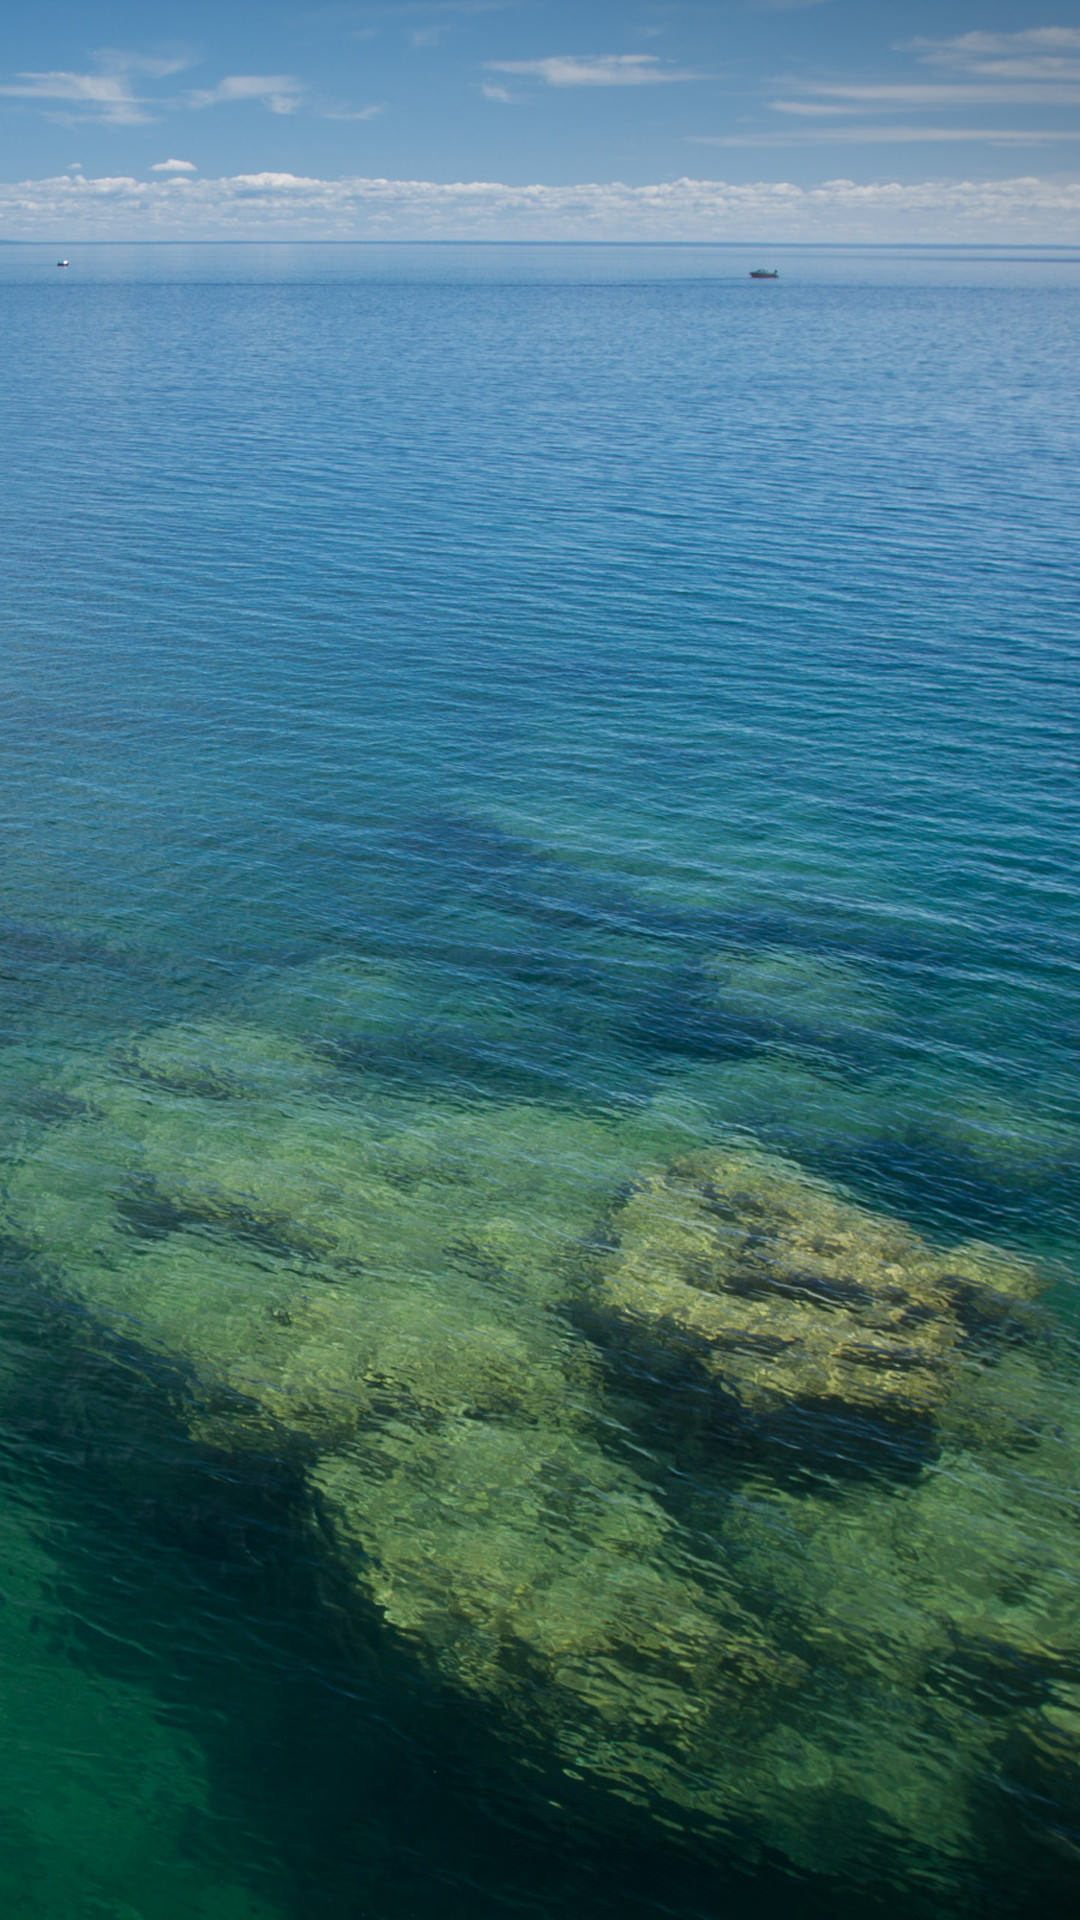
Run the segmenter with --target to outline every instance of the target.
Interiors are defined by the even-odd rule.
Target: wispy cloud
[[[175,158],[169,158],[163,161],[151,164],[151,172],[176,175],[183,174],[191,174],[197,172],[196,164],[187,160]]]
[[[41,103],[43,107],[67,107],[72,110],[62,116],[67,119],[98,119],[107,123],[129,125],[144,123],[152,117],[146,112],[143,100],[133,92],[127,75],[112,73],[80,73],[62,70],[40,72],[24,72],[17,75],[15,83],[0,85],[0,96]]]
[[[1080,128],[1068,130],[934,126],[907,123],[896,125],[877,123],[854,125],[845,123],[795,131],[784,129],[726,135],[689,136],[696,144],[732,148],[851,144],[979,143],[1002,146],[1037,146],[1080,139]]]
[[[481,85],[481,91],[484,97],[492,101],[508,104],[513,102],[516,97],[505,87],[496,83],[485,81]]]
[[[711,143],[728,146],[841,142],[846,144],[939,142],[1004,145],[1043,145],[1078,137],[1069,118],[1051,110],[1080,106],[1080,28],[1050,26],[1014,32],[973,32],[941,38],[920,37],[893,44],[892,53],[909,56],[905,71],[891,77],[790,78],[779,83],[786,91],[768,103],[772,113],[834,124],[785,134],[760,129],[708,136]],[[973,125],[970,120],[979,109],[1013,109],[1011,126]],[[1032,107],[1045,116],[1037,126],[1017,125]],[[897,118],[910,119],[911,125],[895,125]],[[919,68],[934,70],[920,78]]]
[[[268,171],[209,180],[178,173],[156,178],[63,176],[0,186],[0,218],[8,235],[61,240],[124,238],[405,238],[746,240],[946,240],[1080,244],[1080,181],[1026,177],[987,181],[857,182],[836,178],[805,188],[780,179],[737,184],[688,178],[635,187],[616,182],[564,186],[355,178],[327,179]]]
[[[828,101],[818,101],[773,99],[769,104],[773,111],[809,118],[827,117],[832,118],[845,115],[856,115],[863,111],[862,105],[843,105]]]
[[[105,48],[95,55],[96,69],[86,73],[71,70],[23,71],[11,82],[0,84],[0,96],[38,103],[49,117],[65,121],[91,120],[119,126],[145,124],[155,117],[148,109],[156,103],[134,88],[133,79],[137,74],[144,80],[169,78],[191,64],[186,54],[151,55]]]
[[[291,115],[305,105],[322,118],[365,121],[385,111],[382,102],[354,107],[313,91],[305,80],[291,74],[230,74],[212,86],[182,90],[149,85],[167,80],[193,64],[185,54],[149,55],[106,49],[95,56],[98,64],[94,71],[55,70],[22,72],[0,84],[0,97],[35,105],[45,116],[62,122],[89,121],[120,127],[150,123],[168,113],[256,102],[277,115]]]
[[[194,91],[188,95],[188,105],[198,109],[225,103],[259,101],[276,114],[287,115],[296,111],[307,89],[306,82],[289,75],[231,75],[224,78],[213,88]]]
[[[136,73],[155,79],[166,78],[184,70],[193,64],[192,57],[186,53],[174,53],[154,55],[112,48],[96,50],[94,56],[101,71],[128,74]]]
[[[1003,82],[894,82],[870,83],[825,81],[792,83],[811,96],[918,108],[926,107],[1010,104],[1070,105],[1080,103],[1080,83],[1074,84],[1042,84]]]
[[[690,80],[702,77],[693,71],[664,66],[654,54],[623,54],[586,57],[568,55],[521,61],[489,61],[485,63],[486,70],[520,76],[535,77],[551,87],[638,86]]]
[[[330,106],[319,109],[319,117],[328,120],[361,122],[371,120],[381,115],[386,109],[385,103],[376,103],[358,109],[345,106]]]
[[[1080,79],[1080,29],[1068,27],[1040,27],[1012,33],[972,32],[940,40],[919,38],[900,44],[900,50],[915,52],[924,64],[1001,78],[1035,80]]]

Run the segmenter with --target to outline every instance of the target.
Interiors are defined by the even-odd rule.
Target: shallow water
[[[5,584],[2,1169],[3,1694],[0,1895],[26,1920],[339,1920],[339,1916],[1066,1913],[1080,1868],[1080,1095],[1078,1091],[1076,258],[785,250],[779,284],[753,285],[735,249],[82,248],[59,278],[46,249],[0,251],[6,366],[0,546]]]

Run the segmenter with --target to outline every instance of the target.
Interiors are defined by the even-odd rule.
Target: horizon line
[[[240,238],[232,237],[72,239],[66,243],[56,238],[31,239],[0,235],[0,245],[54,247],[64,244],[85,247],[126,246],[353,246],[470,247],[681,248],[742,248],[754,246],[776,250],[799,249],[803,250],[913,252],[1045,253],[1049,246],[1062,255],[1080,255],[1080,243],[1056,243],[924,241],[778,240],[774,238],[738,240],[705,239],[493,238],[476,236],[395,238],[385,236]]]

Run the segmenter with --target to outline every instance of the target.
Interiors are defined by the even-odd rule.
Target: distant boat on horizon
[[[66,259],[62,259],[57,262],[57,268],[67,268],[70,262]]]
[[[757,280],[764,279],[779,279],[779,269],[767,269],[759,268],[750,271],[750,277]]]

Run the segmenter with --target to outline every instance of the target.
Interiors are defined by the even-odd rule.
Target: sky
[[[327,0],[189,0],[174,10],[130,0],[41,0],[5,9],[0,30],[0,238],[394,238],[902,240],[1080,244],[1080,0],[888,0]]]

